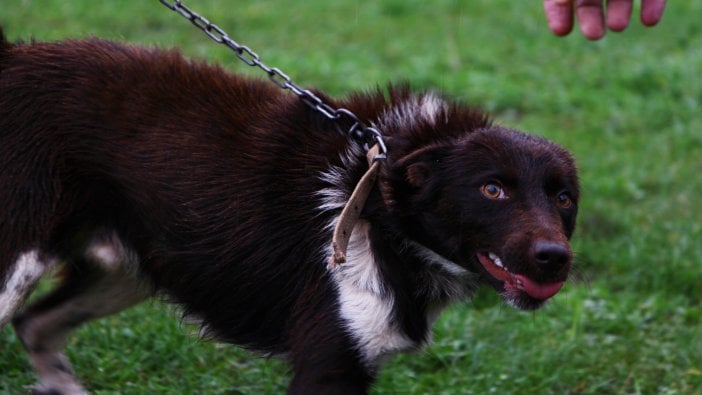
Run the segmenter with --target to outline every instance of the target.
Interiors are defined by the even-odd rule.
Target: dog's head
[[[572,260],[572,252],[568,242],[574,230],[578,205],[579,191],[576,167],[571,156],[565,149],[543,138],[504,128],[492,126],[486,121],[483,127],[461,132],[454,129],[460,125],[452,125],[453,130],[443,134],[451,137],[427,143],[411,144],[412,137],[406,138],[401,157],[389,162],[386,174],[386,194],[395,216],[400,218],[402,230],[408,237],[473,272],[497,290],[508,303],[523,309],[536,309],[560,290],[568,276]]]

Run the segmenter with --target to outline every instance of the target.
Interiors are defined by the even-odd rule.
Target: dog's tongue
[[[538,283],[521,274],[514,274],[494,264],[490,258],[484,254],[478,254],[479,261],[492,277],[503,282],[506,290],[516,290],[525,292],[532,298],[544,301],[557,294],[564,284],[564,281],[549,283]]]
[[[537,283],[522,275],[514,275],[514,279],[517,280],[514,285],[519,289],[525,292],[534,299],[542,300],[546,300],[552,297],[561,289],[565,282],[559,282],[544,284]]]

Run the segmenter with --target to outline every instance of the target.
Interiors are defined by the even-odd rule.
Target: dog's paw
[[[53,387],[49,387],[42,384],[37,384],[31,389],[30,394],[33,395],[91,395],[81,387],[65,388],[60,389]]]

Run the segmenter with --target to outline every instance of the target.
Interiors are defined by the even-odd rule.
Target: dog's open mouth
[[[505,291],[514,293],[520,291],[525,293],[532,298],[540,301],[544,301],[555,295],[564,285],[564,281],[560,281],[549,283],[539,283],[523,275],[511,273],[505,266],[497,255],[493,253],[478,253],[477,256],[480,263],[492,277],[502,282],[504,287]]]

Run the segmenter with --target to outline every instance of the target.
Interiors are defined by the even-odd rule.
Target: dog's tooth
[[[504,269],[504,266],[500,258],[495,254],[491,252],[488,255],[489,257],[495,265],[503,269]]]

